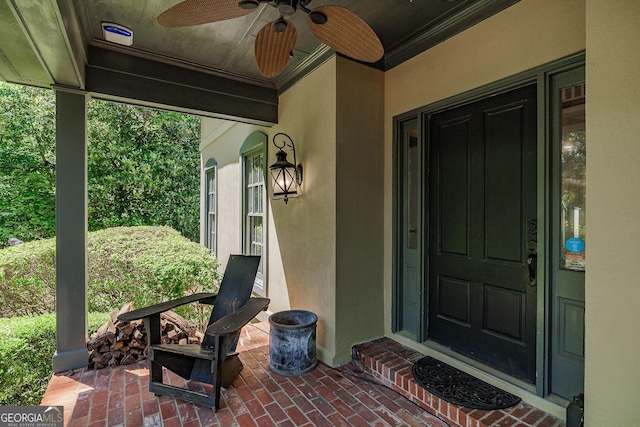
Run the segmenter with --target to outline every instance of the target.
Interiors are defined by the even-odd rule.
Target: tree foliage
[[[55,105],[52,93],[24,86],[17,86],[0,83],[0,238],[4,242],[10,237],[15,237],[25,241],[54,236],[55,231]]]
[[[89,194],[89,230],[93,231],[113,226],[162,225],[170,226],[191,240],[198,241],[199,237],[199,118],[187,115],[100,101],[92,101],[89,106],[88,118],[89,134],[88,190]]]
[[[88,226],[90,231],[116,226],[167,225],[177,230],[192,241],[199,241],[199,160],[200,118],[193,116],[116,103],[93,100],[88,105]],[[53,237],[55,233],[55,96],[52,91],[8,84],[0,82],[0,185],[0,242],[5,242],[12,236],[25,241]]]
[[[562,201],[569,207],[578,206],[584,208],[586,197],[586,132],[583,130],[569,132],[563,137],[571,143],[563,147],[563,151],[561,159],[563,186]]]

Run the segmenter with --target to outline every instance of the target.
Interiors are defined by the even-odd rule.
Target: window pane
[[[261,248],[261,244],[263,241],[262,228],[262,217],[254,217],[254,237],[253,242],[254,246],[260,246]],[[255,254],[259,254],[262,252],[260,251],[255,251]]]
[[[207,209],[206,232],[206,247],[209,248],[214,255],[216,254],[216,221],[217,209],[216,180],[216,167],[207,170],[207,203],[206,207]]]
[[[585,113],[585,84],[581,84],[573,86],[561,88],[562,110],[561,189],[562,205],[561,222],[562,226],[561,235],[561,264],[562,268],[580,271],[584,271],[586,264],[586,150]]]
[[[249,250],[251,255],[258,255],[263,256],[263,242],[264,238],[263,233],[263,218],[260,216],[251,216],[249,220],[250,226],[250,246]],[[262,260],[259,268],[259,273],[263,272],[262,271]]]
[[[247,184],[251,186],[254,182],[254,176],[253,172],[254,164],[254,158],[250,156],[247,160]]]
[[[259,189],[259,187],[253,187],[252,190],[252,195],[253,201],[252,206],[251,213],[259,213],[260,211]]]
[[[407,206],[405,211],[406,219],[406,235],[405,240],[406,244],[409,249],[416,249],[418,244],[417,232],[418,224],[418,195],[419,171],[418,167],[419,163],[419,155],[417,131],[414,121],[404,124],[405,163],[406,177],[405,185],[406,199]]]
[[[253,157],[252,160],[252,178],[251,183],[254,184],[258,182],[258,177],[259,175],[257,170],[258,162],[257,163],[258,158],[257,157]]]
[[[254,171],[255,173],[255,183],[261,183],[262,181],[262,164],[263,158],[262,154],[260,154],[255,157]]]

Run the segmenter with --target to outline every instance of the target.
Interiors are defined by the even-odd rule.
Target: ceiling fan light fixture
[[[278,9],[279,13],[285,16],[290,16],[294,14],[297,6],[298,0],[277,0],[276,3],[276,8]]]
[[[256,9],[259,5],[259,1],[257,0],[242,0],[238,2],[238,6],[243,9],[250,10]]]
[[[279,33],[283,33],[286,29],[288,24],[287,21],[281,18],[274,22],[273,28],[274,32]]]
[[[328,18],[327,18],[326,14],[323,13],[319,11],[313,11],[309,12],[309,17],[313,23],[317,24],[318,25],[322,25],[326,23]]]

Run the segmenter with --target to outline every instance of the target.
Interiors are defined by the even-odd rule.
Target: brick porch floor
[[[282,426],[410,426],[445,427],[449,426],[472,427],[563,427],[563,422],[523,402],[507,410],[495,411],[470,410],[446,403],[417,386],[411,374],[411,365],[422,355],[388,338],[383,338],[353,347],[353,362],[335,369],[319,363],[317,368],[303,376],[284,377],[269,370],[268,323],[249,324],[243,331],[238,348],[245,369],[229,389],[223,389],[221,407],[217,414],[208,408],[163,396],[159,398],[148,392],[148,371],[146,362],[95,371],[77,370],[70,374],[53,374],[41,405],[64,406],[65,426],[151,426],[155,427],[192,426]],[[183,379],[166,371],[166,378],[174,385],[185,386]]]
[[[164,396],[157,398],[148,391],[148,370],[146,361],[129,365],[92,371],[81,369],[69,374],[53,374],[41,404],[51,406],[64,405],[65,426],[151,426],[155,427],[192,426],[288,426],[418,426],[447,427],[447,423],[430,414],[392,390],[363,379],[367,376],[351,363],[335,369],[320,363],[312,372],[299,376],[285,377],[270,371],[268,364],[268,323],[250,324],[243,330],[238,349],[245,368],[229,389],[223,389],[221,409],[216,413],[207,408]],[[185,386],[183,378],[168,373],[167,378],[175,385]]]

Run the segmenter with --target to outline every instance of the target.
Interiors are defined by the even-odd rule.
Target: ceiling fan
[[[277,9],[281,17],[267,24],[258,32],[255,43],[255,56],[259,70],[266,77],[275,77],[283,71],[293,54],[297,39],[297,30],[291,21],[286,19],[299,10],[308,14],[307,23],[311,32],[318,40],[344,55],[363,62],[373,63],[383,57],[384,50],[379,38],[367,23],[355,13],[344,7],[331,5],[308,9],[307,5],[313,0],[186,0],[168,9],[158,16],[158,22],[162,25],[168,27],[190,26],[222,21],[247,15],[259,7],[260,3],[265,3]]]

